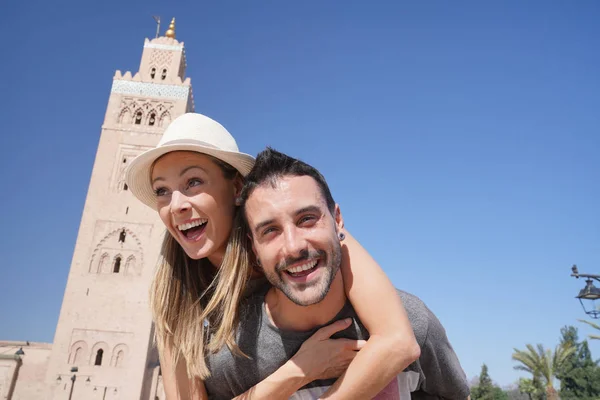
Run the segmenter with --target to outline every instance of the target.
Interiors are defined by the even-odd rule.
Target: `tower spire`
[[[165,36],[170,38],[175,39],[175,18],[173,18],[170,24],[168,29],[165,33]]]

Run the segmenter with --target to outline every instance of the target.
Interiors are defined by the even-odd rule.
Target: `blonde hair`
[[[235,342],[236,327],[239,320],[238,312],[240,303],[244,297],[244,291],[251,273],[251,257],[247,234],[242,221],[242,210],[237,207],[222,266],[214,266],[206,259],[195,260],[190,258],[170,233],[166,230],[156,271],[150,290],[150,302],[155,326],[157,347],[162,355],[166,346],[172,346],[172,364],[174,368],[183,356],[189,377],[195,376],[205,380],[210,374],[204,358],[208,352],[216,352],[226,344],[234,354],[245,356]]]

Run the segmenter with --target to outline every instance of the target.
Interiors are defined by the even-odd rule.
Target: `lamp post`
[[[102,400],[105,400],[107,391],[109,389],[114,389],[114,393],[116,393],[118,392],[117,387],[108,386],[95,386],[94,389],[94,391],[97,391],[97,388],[99,387],[104,389],[103,392]]]
[[[72,374],[70,377],[71,385],[68,400],[71,400],[74,390],[75,383],[77,379],[78,375],[77,375],[78,369],[78,367],[72,367],[70,371]],[[62,376],[69,376],[69,374],[59,374],[56,380],[56,383],[59,384],[62,382]],[[79,375],[81,377],[87,376],[87,378],[85,382],[89,385],[91,381],[90,376],[91,375]]]
[[[600,288],[594,287],[594,280],[600,282],[600,275],[586,274],[580,274],[576,265],[572,265],[572,272],[571,276],[577,278],[585,278],[586,286],[582,289],[580,291],[576,298],[578,298],[584,310],[584,312],[594,319],[600,319],[600,308],[596,306],[596,300],[600,300]],[[588,311],[583,301],[584,300],[591,302],[591,307]]]

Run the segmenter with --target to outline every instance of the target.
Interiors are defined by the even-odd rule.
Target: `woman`
[[[223,126],[206,116],[190,113],[179,117],[169,125],[157,147],[142,154],[132,161],[126,173],[126,182],[133,194],[145,204],[156,210],[167,229],[151,293],[152,312],[155,322],[165,390],[168,399],[204,399],[208,397],[201,379],[209,375],[204,359],[206,351],[215,351],[225,345],[241,354],[233,339],[238,316],[238,305],[257,283],[262,282],[260,271],[251,269],[248,251],[234,251],[246,245],[247,238],[237,229],[232,229],[238,214],[237,198],[243,185],[243,178],[252,168],[254,157],[239,152],[235,140]],[[345,258],[351,253],[354,265],[342,270],[347,294],[361,320],[370,333],[370,338],[365,344],[358,340],[342,347],[342,341],[328,339],[331,334],[347,326],[342,320],[316,332],[287,363],[240,398],[252,392],[252,398],[287,398],[306,383],[319,378],[343,376],[330,390],[331,398],[358,398],[373,397],[419,356],[420,351],[400,300],[393,286],[381,269],[362,247],[346,232],[347,239],[343,243]],[[298,377],[298,365],[303,365],[310,375]]]

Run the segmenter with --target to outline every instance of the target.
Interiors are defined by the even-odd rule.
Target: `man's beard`
[[[323,250],[313,251],[305,250],[301,252],[300,257],[293,259],[289,258],[279,263],[273,272],[269,272],[263,271],[268,281],[276,288],[282,292],[294,303],[300,306],[309,306],[321,302],[326,296],[336,275],[340,268],[342,257],[341,245],[339,241],[335,240],[331,253],[329,254]],[[322,275],[316,282],[306,283],[298,283],[292,284],[284,279],[285,270],[291,265],[319,258],[320,268],[323,270]],[[298,294],[302,292],[312,289],[314,294],[309,298],[304,298]]]

